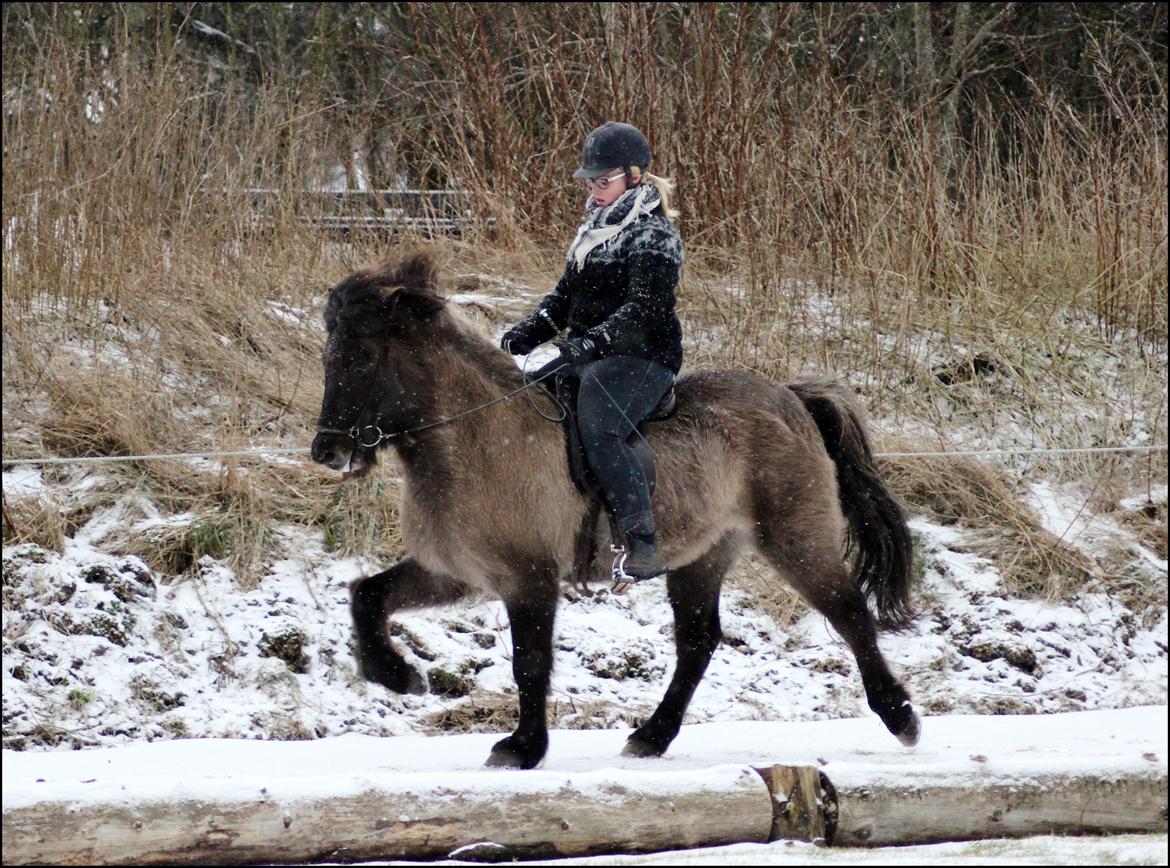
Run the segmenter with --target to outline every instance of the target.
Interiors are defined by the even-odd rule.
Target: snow
[[[5,497],[17,499],[41,493],[45,488],[43,479],[39,468],[34,465],[15,465],[13,470],[3,470],[3,492]]]
[[[156,575],[137,557],[109,555],[99,548],[119,533],[130,540],[188,523],[188,514],[165,517],[132,492],[109,508],[97,510],[66,542],[62,555],[30,545],[4,547],[4,738],[6,747],[111,746],[137,740],[188,737],[310,738],[359,732],[384,736],[472,728],[504,732],[516,703],[506,614],[499,601],[483,600],[393,616],[390,631],[410,664],[428,673],[432,692],[422,696],[397,696],[358,678],[349,644],[348,584],[380,567],[360,559],[338,560],[324,549],[323,534],[289,526],[275,530],[268,573],[253,589],[242,589],[228,566],[207,556],[182,576]],[[918,519],[910,523],[927,568],[915,593],[924,615],[910,633],[883,635],[882,649],[923,713],[1029,713],[1161,704],[1167,701],[1166,610],[1138,619],[1110,596],[1089,587],[1068,604],[1010,598],[990,563],[966,550],[963,531]],[[845,644],[816,613],[779,626],[744,592],[733,587],[723,594],[723,638],[684,722],[747,720],[812,721],[869,714],[855,663]],[[552,724],[572,728],[632,727],[649,715],[662,696],[674,665],[672,617],[663,585],[650,583],[618,597],[602,589],[590,597],[567,591],[558,615],[550,708]]]
[[[276,318],[296,326],[303,326],[309,323],[315,323],[318,317],[315,311],[309,311],[303,308],[275,301],[267,301],[266,306],[268,311]]]
[[[883,648],[924,713],[922,742],[910,751],[900,746],[865,706],[855,665],[843,644],[817,616],[809,615],[781,630],[734,588],[723,596],[724,643],[717,651],[678,737],[663,759],[620,757],[629,728],[653,710],[673,667],[669,609],[661,586],[639,586],[625,596],[567,594],[558,619],[549,754],[537,771],[520,773],[483,768],[492,743],[507,729],[515,700],[505,613],[494,600],[395,616],[392,631],[411,664],[466,686],[466,695],[397,696],[358,680],[350,652],[347,583],[375,568],[361,559],[334,560],[316,535],[286,527],[273,541],[276,555],[260,587],[244,591],[226,566],[207,557],[190,573],[164,581],[131,556],[112,557],[73,537],[59,556],[30,545],[5,547],[4,707],[6,747],[97,747],[89,750],[4,750],[4,809],[43,800],[203,798],[230,801],[261,790],[286,796],[353,793],[365,781],[416,793],[458,773],[463,791],[500,794],[551,785],[565,775],[592,793],[617,780],[644,788],[691,786],[749,763],[818,763],[834,782],[948,780],[969,785],[992,779],[1026,781],[1048,772],[1166,774],[1166,614],[1146,628],[1104,594],[1085,593],[1072,605],[1009,599],[989,563],[962,549],[963,532],[918,519],[911,523],[930,565],[918,592],[929,606],[914,633],[882,637]],[[748,858],[772,865],[836,859],[811,848],[755,847],[690,853],[689,864],[732,864]],[[1029,853],[1039,862],[1072,862],[1061,839],[1041,839],[995,851],[1005,860]],[[1093,844],[1108,857],[1150,864],[1162,839]],[[950,864],[974,863],[991,851],[959,844],[939,856]],[[303,637],[297,654],[272,655],[273,639]],[[442,736],[447,721],[463,719],[484,731]],[[896,857],[906,862],[935,852],[918,849]],[[1100,708],[1083,713],[1031,714],[1071,708]]]
[[[639,586],[625,596],[566,594],[557,619],[550,711],[551,750],[542,768],[522,775],[481,768],[492,742],[511,729],[516,700],[506,615],[500,602],[485,600],[393,616],[390,630],[409,663],[429,675],[430,694],[398,696],[358,678],[349,644],[348,583],[388,565],[364,558],[339,559],[325,548],[323,533],[293,526],[275,527],[265,576],[247,588],[224,562],[207,556],[175,575],[153,571],[131,553],[135,538],[186,531],[196,519],[192,513],[168,514],[139,494],[128,490],[110,506],[86,512],[59,553],[31,544],[4,546],[3,632],[4,806],[47,797],[83,799],[134,779],[135,794],[187,788],[225,799],[259,784],[344,793],[365,775],[399,776],[404,786],[443,769],[469,775],[489,790],[550,774],[642,776],[701,773],[750,761],[823,760],[832,777],[935,774],[975,782],[986,774],[1033,775],[1047,769],[1165,768],[1168,624],[1165,604],[1133,612],[1093,580],[1061,602],[1011,598],[993,564],[971,552],[972,531],[918,517],[910,523],[924,568],[914,594],[923,614],[911,632],[883,636],[880,646],[924,717],[924,740],[911,752],[900,747],[866,706],[855,662],[845,645],[816,614],[777,624],[734,580],[721,601],[724,638],[690,707],[682,733],[662,760],[620,758],[624,738],[660,701],[674,666],[671,613],[661,583]],[[1165,426],[1153,406],[1144,420],[1124,407],[1108,419],[1092,401],[1045,394],[1018,416],[1010,374],[1000,369],[940,397],[934,423],[877,416],[874,431],[951,447],[1037,445],[1062,430],[1060,412],[1103,442],[1164,442]],[[1086,493],[1070,482],[1023,473],[1027,500],[1052,534],[1092,555],[1121,547],[1132,554],[1133,580],[1164,588],[1168,563],[1114,517],[1086,508]],[[885,864],[1109,861],[1165,864],[1166,836],[1069,841],[1051,838],[884,851]],[[96,470],[57,473],[16,465],[2,474],[6,506],[28,499],[75,504],[118,483]],[[880,858],[794,847],[742,845],[661,858],[679,864],[807,864]],[[494,306],[513,321],[528,313],[542,294],[507,278],[477,273],[454,301],[472,310]],[[86,364],[129,365],[158,341],[151,328],[110,319],[106,344],[89,351],[73,339],[65,347]],[[939,334],[922,334],[899,346],[893,335],[878,336],[909,370],[945,366],[974,353]],[[835,342],[846,339],[832,298],[799,286],[806,325]],[[1100,390],[1119,389],[1126,357],[1085,353],[1079,359]],[[271,302],[267,312],[281,328],[317,328],[317,309]],[[1118,501],[1127,512],[1166,502],[1165,483]],[[556,354],[547,346],[515,362],[531,372]],[[596,857],[581,864],[648,864],[653,857]],[[1007,461],[1015,469],[1036,469],[1024,458]],[[192,470],[215,471],[217,462],[200,462]],[[963,402],[980,388],[983,400]]]
[[[288,792],[343,793],[374,774],[407,787],[421,786],[440,770],[475,776],[474,788],[516,787],[514,773],[482,769],[491,745],[509,727],[515,698],[506,615],[500,603],[488,600],[394,616],[391,630],[408,661],[445,685],[449,695],[397,696],[357,678],[349,645],[348,582],[380,567],[364,559],[337,559],[323,548],[322,535],[289,526],[277,529],[268,573],[255,589],[243,589],[226,564],[207,557],[181,576],[156,575],[135,557],[102,552],[99,543],[127,522],[136,535],[189,522],[190,514],[163,516],[131,492],[122,503],[94,513],[57,554],[32,545],[4,547],[4,747],[4,765],[4,807],[46,798],[83,799],[127,787],[140,798],[195,791],[215,799],[287,784]],[[670,612],[662,586],[641,585],[625,596],[566,594],[558,618],[549,716],[556,727],[545,764],[527,778],[534,786],[549,774],[634,776],[648,787],[656,774],[695,774],[746,762],[821,762],[832,779],[945,777],[975,783],[986,777],[1082,769],[1105,775],[1166,764],[1167,617],[1164,608],[1143,624],[1113,599],[1089,588],[1065,604],[1009,598],[993,565],[967,550],[964,531],[918,518],[910,524],[927,567],[916,592],[924,615],[910,634],[882,636],[882,648],[925,716],[923,740],[915,750],[902,749],[866,707],[852,655],[818,615],[807,615],[781,628],[739,589],[725,591],[722,609],[725,638],[697,692],[679,738],[659,761],[620,757],[625,736],[659,701],[674,665]],[[687,860],[825,859],[818,850],[722,849]],[[1043,862],[1064,850],[1053,840],[1020,846]],[[1135,860],[1149,862],[1150,845],[1134,841]],[[293,655],[274,652],[290,636],[300,644]],[[1103,842],[1101,852],[1121,859],[1120,844]],[[952,849],[944,859],[977,859]],[[467,726],[481,731],[449,736]]]
[[[189,19],[191,27],[206,37],[234,45],[249,54],[256,54],[255,49],[240,40],[234,38],[223,32],[197,19]]]
[[[817,764],[837,787],[888,784],[894,786],[1008,784],[1024,785],[1048,773],[1099,776],[1104,782],[1129,775],[1167,775],[1167,710],[1166,706],[1040,716],[952,716],[927,719],[921,743],[911,750],[900,746],[866,718],[803,723],[745,721],[685,726],[667,756],[655,760],[620,757],[625,731],[552,731],[548,756],[536,771],[520,772],[482,767],[495,736],[487,734],[435,737],[413,735],[385,738],[354,734],[302,742],[257,741],[246,739],[192,739],[69,752],[3,751],[3,808],[7,811],[42,803],[69,804],[73,811],[112,801],[131,809],[159,803],[199,801],[224,805],[252,801],[259,792],[277,800],[335,798],[359,794],[373,785],[392,793],[450,795],[454,798],[498,799],[520,794],[554,793],[567,782],[582,798],[605,800],[614,785],[652,796],[720,789],[723,781],[746,772],[746,764]],[[811,848],[740,846],[692,853],[698,864],[725,864],[751,855],[828,860]],[[1126,841],[1138,860],[1149,862],[1151,844],[1137,838]],[[579,864],[647,864],[647,856],[628,862],[596,856]],[[1050,839],[1032,846],[1060,850],[1061,839]],[[962,855],[961,845],[940,852]]]
[[[3,751],[3,808],[9,809],[51,799],[83,804],[109,798],[131,785],[133,792],[122,799],[155,799],[198,790],[201,798],[228,801],[252,795],[264,787],[270,792],[296,791],[321,795],[346,792],[370,775],[393,775],[405,791],[451,781],[457,772],[461,789],[506,794],[561,781],[566,774],[603,782],[620,770],[639,787],[668,792],[683,771],[689,784],[701,788],[704,774],[719,778],[727,768],[778,763],[819,765],[837,786],[870,784],[911,785],[924,780],[1022,782],[1046,773],[1099,774],[1104,780],[1134,774],[1167,773],[1167,706],[1037,716],[958,715],[926,719],[920,744],[904,749],[869,717],[815,722],[739,721],[685,726],[666,756],[652,760],[620,756],[626,730],[553,730],[548,755],[538,769],[527,773],[483,767],[496,734],[444,736],[410,735],[383,738],[353,734],[309,741],[257,741],[249,739],[186,739],[85,751]]]
[[[610,855],[521,864],[547,864],[561,866],[724,865],[794,866],[799,865],[1025,865],[1036,864],[1091,865],[1166,865],[1167,835],[1122,835],[1107,837],[1071,837],[1040,836],[1019,840],[989,840],[919,846],[864,849],[824,848],[801,842],[783,841],[767,844],[742,844],[640,855]],[[366,865],[399,865],[422,864],[397,861],[359,863]],[[436,866],[470,863],[453,861],[428,862]]]

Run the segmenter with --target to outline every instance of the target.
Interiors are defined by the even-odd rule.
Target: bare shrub
[[[50,498],[38,496],[24,497],[10,501],[5,495],[3,506],[3,544],[33,543],[56,552],[63,552],[67,526],[61,505]]]
[[[444,289],[496,297],[478,312],[491,328],[522,313],[555,282],[583,198],[568,180],[586,132],[610,117],[638,122],[656,148],[655,171],[676,178],[687,259],[678,305],[695,340],[689,364],[742,367],[782,381],[805,370],[850,376],[876,416],[945,434],[963,422],[996,437],[1012,413],[1051,433],[1048,445],[1119,442],[1148,421],[1152,443],[1165,438],[1166,170],[1165,56],[1152,56],[1138,32],[1062,6],[1029,11],[1014,7],[739,4],[364,4],[315,10],[311,35],[297,7],[202,4],[200,11],[231,36],[209,37],[172,6],[7,4],[4,9],[4,454],[124,455],[235,449],[256,445],[309,447],[320,395],[320,312],[325,290],[341,276],[422,239],[356,231],[341,241],[306,225],[317,205],[304,191],[340,164],[346,187],[410,185],[466,188],[475,222],[441,244]],[[153,565],[179,570],[204,555],[231,559],[249,582],[261,571],[274,521],[321,528],[331,549],[389,556],[399,549],[395,465],[342,484],[320,469],[263,459],[197,463],[151,460],[116,472],[167,511],[193,517],[126,542]],[[970,463],[889,464],[900,492],[913,506],[996,532],[995,551],[1018,588],[1045,596],[1081,583],[1090,566],[1039,528],[1010,484]],[[118,492],[64,515],[21,505],[4,531],[54,544]],[[1118,489],[1165,480],[1165,455],[1108,466]],[[959,346],[997,367],[991,385],[933,357]],[[1090,458],[1050,465],[1054,474],[1095,485],[1106,466]],[[1063,38],[1083,45],[1076,98],[1065,89]],[[939,38],[934,67],[918,57],[914,29],[929,25]],[[1105,423],[1069,418],[1065,393],[1100,411]],[[779,624],[796,617],[799,601],[779,591],[770,604]],[[1052,16],[1021,58],[1026,15]],[[1002,79],[1037,63],[1062,75],[1025,76],[1009,94]],[[1106,353],[1120,355],[1122,376],[1106,379],[1091,366]],[[1164,31],[1164,13],[1141,4],[1115,14],[1153,15]],[[739,581],[765,595],[748,564]]]
[[[1010,593],[1016,596],[1066,599],[1076,595],[1099,571],[1091,558],[1063,542],[1043,527],[1034,512],[1025,505],[1004,474],[985,463],[963,458],[921,458],[881,460],[882,472],[903,502],[945,524],[957,523],[980,532],[973,536],[973,548],[995,562]]]

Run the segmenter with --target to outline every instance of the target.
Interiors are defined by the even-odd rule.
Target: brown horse
[[[517,730],[494,745],[487,764],[532,768],[547,751],[546,702],[552,663],[554,617],[563,581],[573,566],[575,536],[590,506],[569,477],[561,428],[544,420],[533,399],[495,400],[525,386],[512,359],[477,331],[435,291],[435,264],[423,254],[378,269],[354,273],[332,288],[325,311],[324,398],[312,458],[332,469],[364,474],[376,461],[376,449],[392,443],[403,465],[402,531],[408,555],[391,569],[354,582],[351,603],[359,668],[364,677],[397,692],[425,693],[425,680],[389,643],[386,618],[399,610],[452,603],[474,589],[498,595],[509,615],[520,710]],[[718,604],[723,577],[745,548],[759,552],[841,633],[857,659],[869,705],[904,745],[916,744],[921,726],[902,685],[893,677],[877,646],[877,624],[865,601],[870,597],[884,627],[908,625],[911,541],[902,513],[878,476],[860,419],[842,388],[821,380],[779,385],[742,372],[690,371],[677,380],[678,412],[644,428],[656,455],[657,486],[652,503],[661,547],[670,567],[665,584],[675,617],[677,667],[663,700],[652,716],[630,735],[623,753],[642,757],[662,755],[679,731],[683,715],[721,637]]]

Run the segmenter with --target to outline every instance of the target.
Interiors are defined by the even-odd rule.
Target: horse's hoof
[[[547,743],[542,747],[534,745],[525,746],[517,743],[513,735],[497,742],[493,747],[488,759],[485,763],[485,767],[500,768],[530,769],[537,766],[543,759],[547,749]]]
[[[921,735],[921,722],[919,716],[911,709],[909,721],[895,734],[901,744],[907,747],[914,747],[918,742]]]
[[[359,668],[361,675],[368,681],[379,684],[396,693],[402,694],[421,695],[427,693],[427,683],[425,677],[416,669],[404,663],[392,668],[376,664],[369,661],[360,661]]]
[[[518,769],[531,768],[531,766],[524,765],[522,758],[509,751],[493,751],[489,756],[485,763],[485,767],[496,768],[514,768]]]
[[[663,743],[646,737],[635,731],[628,739],[621,752],[622,756],[641,758],[655,758],[660,757],[666,752],[672,738]]]
[[[402,689],[397,692],[413,695],[422,695],[428,692],[428,687],[426,679],[420,671],[412,667],[406,666],[402,685]]]
[[[621,752],[621,756],[640,758],[654,758],[661,757],[664,751],[648,743],[631,739],[627,741]]]

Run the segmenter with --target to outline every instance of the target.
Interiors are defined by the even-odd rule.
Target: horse
[[[573,567],[576,540],[591,503],[570,478],[562,431],[534,401],[514,398],[527,384],[513,360],[439,294],[434,257],[418,252],[378,267],[354,272],[331,289],[325,309],[324,394],[311,456],[316,462],[350,476],[367,473],[387,445],[396,451],[404,474],[400,518],[406,556],[384,572],[357,579],[349,588],[355,655],[361,677],[399,693],[426,693],[426,680],[390,645],[387,618],[397,611],[450,604],[473,592],[493,593],[505,604],[513,643],[513,672],[519,695],[519,721],[513,733],[493,744],[487,766],[533,769],[545,756],[548,744],[546,707],[553,656],[554,619],[564,579]],[[652,715],[628,736],[623,755],[658,758],[678,735],[684,714],[721,638],[719,600],[723,578],[744,550],[755,550],[843,636],[857,661],[869,706],[904,745],[917,743],[921,725],[904,687],[892,674],[877,645],[878,629],[903,629],[911,623],[911,539],[902,511],[878,473],[858,410],[846,388],[816,377],[782,385],[745,372],[694,369],[676,379],[677,409],[671,417],[642,426],[657,459],[653,509],[660,547],[670,567],[664,582],[675,620],[676,667],[664,697]],[[599,542],[606,529],[589,528]]]

